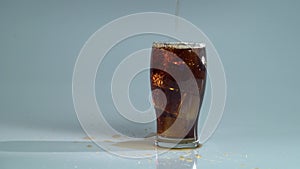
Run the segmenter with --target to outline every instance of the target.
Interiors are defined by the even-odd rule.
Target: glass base
[[[157,138],[155,142],[155,145],[160,147],[167,148],[174,148],[178,149],[185,148],[194,148],[201,147],[201,145],[198,140],[192,139],[179,139],[167,138],[159,136],[157,136]]]

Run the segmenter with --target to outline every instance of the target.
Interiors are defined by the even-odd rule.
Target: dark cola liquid
[[[202,103],[206,81],[206,58],[204,46],[187,45],[178,43],[172,44],[168,43],[166,44],[162,43],[156,44],[154,42],[152,50],[150,76],[152,95],[152,97],[157,117],[157,134],[162,137],[169,138],[174,138],[197,139],[197,126],[200,108]],[[199,91],[199,95],[193,93],[191,88],[192,86],[190,82],[192,78],[196,80],[197,86],[197,90]],[[166,97],[166,102],[163,101],[164,98],[161,94],[161,90]],[[175,119],[178,123],[174,127]],[[193,73],[188,73],[189,70]],[[178,85],[181,84],[181,89]],[[183,109],[180,114],[180,109]],[[173,128],[169,128],[172,126],[173,124]],[[174,75],[176,79],[175,81]]]

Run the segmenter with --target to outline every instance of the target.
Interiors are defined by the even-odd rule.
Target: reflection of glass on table
[[[156,168],[159,169],[197,169],[197,157],[201,155],[199,155],[193,150],[189,150],[181,151],[174,150],[161,154],[157,154],[156,159]]]

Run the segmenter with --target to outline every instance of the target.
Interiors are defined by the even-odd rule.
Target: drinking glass
[[[185,42],[154,42],[152,46],[150,73],[150,78],[153,104],[154,106],[157,119],[157,130],[156,145],[160,147],[175,148],[195,148],[199,146],[197,128],[199,113],[205,92],[206,78],[207,74],[206,67],[206,57],[205,46],[203,43]]]

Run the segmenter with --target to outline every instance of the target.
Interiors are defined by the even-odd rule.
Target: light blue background
[[[300,1],[294,0],[281,1],[277,0],[248,1],[230,0],[226,1],[216,0],[208,1],[184,0],[180,3],[179,15],[187,19],[205,32],[217,49],[224,65],[228,88],[226,106],[222,122],[211,141],[219,146],[244,152],[252,152],[256,158],[254,162],[266,168],[274,166],[289,168],[296,167],[296,156],[300,149],[298,144],[300,128],[299,88],[300,80],[298,75],[300,27]],[[175,1],[141,1],[137,0],[115,1],[36,1],[32,0],[22,1],[0,0],[0,140],[41,138],[46,139],[67,138],[72,139],[76,133],[83,135],[73,107],[72,96],[72,74],[77,55],[87,39],[102,26],[114,19],[129,14],[148,11],[157,12],[175,13]],[[161,38],[153,35],[128,40],[116,47],[116,52],[112,51],[109,55],[108,63],[119,63],[120,57],[113,59],[114,55],[121,54],[126,55],[135,50],[150,46],[152,41]],[[134,85],[141,84],[148,85],[147,81],[142,79],[148,75],[144,72]],[[97,84],[105,83],[106,76],[97,77]],[[143,97],[147,95],[147,91],[140,89],[144,93]],[[144,103],[137,102],[143,109]],[[151,124],[147,124],[149,128],[153,130]],[[136,134],[132,131],[128,131],[132,135]],[[106,66],[108,72],[111,67]]]

